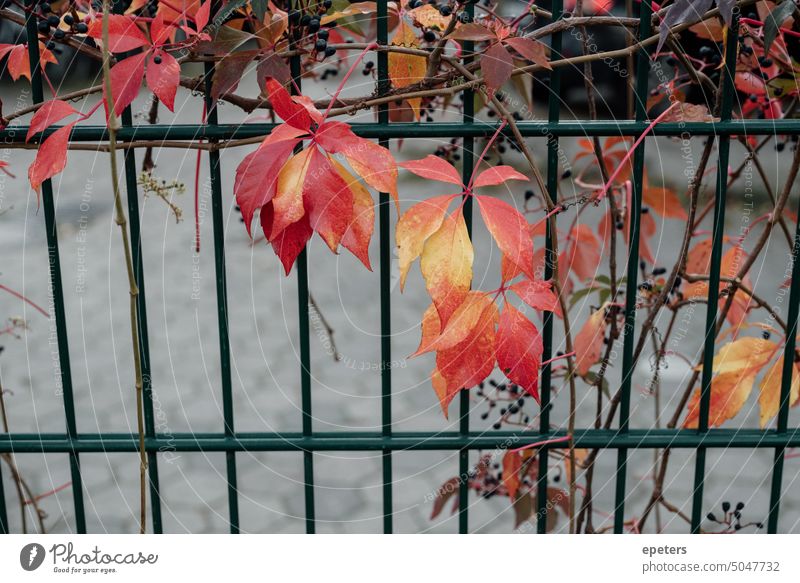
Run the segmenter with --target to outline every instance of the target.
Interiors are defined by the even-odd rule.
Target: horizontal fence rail
[[[715,344],[728,163],[731,138],[747,136],[800,135],[800,119],[732,119],[738,14],[727,39],[722,96],[717,121],[652,123],[647,119],[648,79],[653,47],[640,45],[635,57],[634,119],[618,121],[560,120],[562,66],[550,71],[547,118],[518,121],[516,127],[525,138],[547,140],[547,188],[557,193],[559,181],[559,137],[655,136],[686,138],[705,135],[718,141],[712,255],[698,429],[639,429],[630,427],[630,416],[639,270],[638,248],[645,164],[643,142],[633,155],[631,221],[626,265],[625,325],[622,378],[616,427],[606,429],[551,430],[550,417],[553,393],[551,364],[544,365],[541,376],[541,412],[538,431],[476,431],[470,428],[470,402],[467,390],[460,393],[457,431],[428,432],[396,431],[392,425],[391,264],[392,256],[391,207],[388,193],[380,193],[378,212],[381,376],[374,393],[379,397],[380,431],[315,432],[312,421],[311,348],[309,334],[309,251],[300,254],[294,276],[298,282],[300,367],[297,390],[301,399],[301,432],[237,432],[234,427],[230,337],[236,333],[228,321],[223,211],[226,205],[220,165],[219,149],[254,144],[278,126],[270,123],[235,124],[219,123],[209,81],[202,88],[207,114],[204,124],[134,125],[128,108],[115,135],[125,156],[125,179],[138,298],[139,352],[145,377],[143,405],[152,531],[163,532],[159,455],[168,452],[224,452],[230,533],[240,532],[237,452],[296,452],[303,455],[305,528],[311,534],[317,529],[314,471],[315,451],[374,451],[382,453],[382,531],[393,532],[393,452],[429,450],[458,451],[459,475],[469,475],[472,451],[539,445],[537,489],[537,531],[546,533],[549,476],[548,445],[539,443],[571,437],[575,448],[616,450],[614,532],[623,532],[629,450],[676,449],[696,450],[691,530],[698,533],[703,510],[706,452],[710,448],[774,449],[767,531],[777,533],[786,448],[800,447],[800,428],[788,427],[789,393],[800,300],[800,262],[793,262],[780,407],[776,429],[709,429],[711,375]],[[208,160],[211,185],[217,320],[219,338],[221,415],[219,432],[162,434],[155,430],[152,389],[160,381],[151,374],[142,245],[135,151],[145,147],[187,147],[190,143],[209,151]],[[66,427],[65,433],[0,433],[0,454],[67,454],[70,466],[76,532],[86,532],[80,454],[139,452],[138,433],[85,433],[77,425],[72,381],[53,189],[49,180],[42,185],[42,203],[47,239]],[[493,135],[500,125],[475,119],[473,90],[466,89],[461,122],[389,123],[389,104],[377,106],[377,123],[351,123],[354,133],[389,147],[394,138],[462,138],[462,171],[466,184],[473,173],[475,140]],[[102,148],[110,137],[105,126],[88,125],[72,128],[70,139],[76,149]],[[33,147],[59,128],[55,125],[25,144],[28,125],[0,129],[0,141],[9,147]],[[29,43],[33,103],[45,101],[37,45]],[[388,0],[377,1],[377,43],[382,46],[389,44]],[[469,532],[468,482],[459,480],[458,531]],[[377,51],[377,96],[385,95],[389,87],[387,51]],[[652,6],[640,1],[637,34],[641,40],[652,35]],[[543,328],[543,362],[551,359],[553,348],[553,314],[545,312]],[[547,222],[545,279],[552,279],[555,231]],[[289,58],[295,91],[299,90],[302,76],[300,55]],[[9,532],[8,515],[0,478],[0,532]],[[569,18],[560,0],[551,3],[553,21]],[[562,29],[551,35],[550,48],[555,55],[562,51]],[[30,39],[37,35],[37,16],[31,12],[25,25]],[[473,41],[464,42],[463,64],[475,61]],[[471,234],[472,198],[462,208]],[[794,236],[794,254],[800,250],[800,221]],[[215,63],[205,62],[206,79],[212,79]],[[464,9],[473,17],[472,2]]]

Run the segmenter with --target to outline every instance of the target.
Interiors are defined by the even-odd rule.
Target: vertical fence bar
[[[790,390],[792,378],[796,371],[796,338],[800,308],[800,262],[797,257],[800,250],[800,212],[798,218],[792,250],[792,271],[786,339],[782,375],[782,379],[777,427],[777,433],[786,433],[788,429]],[[767,527],[769,534],[777,534],[781,496],[783,471],[785,455],[785,445],[775,449],[771,487],[770,504]]]
[[[75,439],[77,435],[74,401],[63,290],[52,182],[47,179],[41,186],[42,205],[44,209],[53,305],[56,323],[59,364],[58,376],[63,395],[67,432],[69,439]],[[29,0],[25,3],[31,11],[28,15],[26,21],[33,102],[37,104],[44,101],[42,82],[42,74],[39,64],[40,58],[36,17],[33,11],[36,7],[36,0]],[[78,453],[71,449],[69,456],[76,525],[77,533],[86,533],[82,480]]]
[[[459,500],[458,533],[463,534],[468,533],[469,477],[469,448],[465,447],[459,450]],[[462,158],[463,162],[462,177],[464,184],[469,184],[474,168],[474,153],[475,141],[473,137],[463,137]],[[469,434],[470,396],[469,389],[459,391],[459,432],[463,435]],[[471,89],[463,91],[463,123],[473,123],[475,113],[474,100],[475,92]],[[472,235],[473,200],[471,196],[467,196],[462,210],[470,239]],[[466,67],[474,60],[474,41],[465,41],[462,48],[464,56],[463,62]],[[471,3],[464,7],[466,13],[472,18],[474,14],[474,4]],[[457,18],[458,14],[454,14],[451,18]]]
[[[301,392],[302,432],[303,436],[311,436],[313,432],[312,415],[309,316],[308,310],[309,302],[308,271],[308,247],[306,246],[299,255],[296,263],[297,267],[298,287],[298,320],[301,366]],[[315,500],[313,470],[313,452],[305,449],[303,453],[306,533],[311,534],[316,532],[315,511]],[[301,91],[302,74],[300,56],[292,55],[290,59],[290,69],[293,82],[291,90],[294,95]],[[293,27],[290,31],[290,48],[294,50],[296,43],[296,32]],[[301,0],[294,0],[289,4],[302,13],[304,8]],[[303,146],[297,146],[299,151]]]
[[[218,150],[210,150],[209,155],[209,167],[212,195],[212,215],[214,244],[217,308],[223,407],[224,432],[227,437],[234,437],[233,405],[228,313],[227,306],[227,290],[224,243],[225,235],[224,229],[220,163],[220,155]],[[230,531],[233,535],[240,532],[237,479],[235,452],[229,450],[226,454],[226,474],[228,485],[228,496]],[[210,95],[215,66],[214,62],[205,62],[205,103],[207,115],[206,123],[212,126],[218,124],[218,115],[216,104]]]
[[[718,161],[716,177],[716,189],[712,238],[712,250],[705,331],[698,430],[701,434],[708,432],[714,354],[717,323],[721,262],[724,235],[730,141],[730,135],[721,135],[719,139]],[[722,97],[720,105],[720,117],[723,122],[731,119],[734,91],[734,79],[738,40],[738,23],[739,9],[735,6],[733,25],[727,35],[727,44],[725,48],[725,66],[722,72]],[[706,447],[702,446],[697,448],[695,469],[691,524],[691,533],[699,533],[701,525],[705,474]]]
[[[639,248],[643,182],[645,142],[643,141],[637,148],[633,156],[633,189],[629,210],[629,243],[627,263],[624,338],[623,349],[622,380],[620,391],[619,433],[627,433],[629,429],[630,411],[630,398],[634,366],[633,357],[635,334],[636,306],[638,290]],[[637,60],[635,101],[636,121],[644,121],[647,116],[648,79],[650,58],[646,48],[640,47]],[[624,528],[624,511],[626,491],[627,448],[619,448],[617,456],[614,522],[614,533],[622,533]],[[651,35],[651,3],[641,1],[640,7],[639,40],[646,38]]]
[[[382,435],[389,437],[392,432],[392,408],[391,401],[392,383],[391,372],[391,289],[390,285],[391,267],[391,210],[392,202],[388,193],[379,193],[380,298],[381,320],[381,407]],[[384,449],[382,453],[383,507],[383,531],[390,534],[393,530],[393,517],[392,454],[390,449]],[[380,0],[378,4],[377,41],[380,46],[388,45],[388,0]],[[388,92],[389,87],[388,68],[388,53],[380,50],[377,55],[378,67],[378,94],[382,95]],[[388,105],[381,105],[378,110],[378,124],[389,124]],[[379,145],[389,148],[389,140],[381,137]]]
[[[146,298],[142,252],[135,149],[129,148],[124,150],[125,173],[129,215],[130,235],[135,281],[139,292],[137,296],[137,322],[143,385],[143,405],[146,438],[155,438],[155,429],[152,393],[152,381],[146,306]],[[147,451],[153,533],[159,534],[163,533],[159,479],[156,451]],[[132,118],[130,106],[123,111],[121,118],[124,126],[132,126]]]
[[[539,449],[536,506],[536,526],[538,534],[545,534],[547,531],[549,458],[548,448],[545,446]],[[547,189],[553,199],[557,199],[559,176],[559,138],[551,134],[547,134]],[[540,434],[550,432],[551,392],[552,365],[548,363],[542,368],[541,379],[541,399],[539,423]],[[561,100],[560,94],[561,78],[561,69],[557,67],[550,71],[548,101],[548,122],[557,124],[560,118]],[[554,242],[557,235],[551,228],[551,220],[546,222],[546,241],[544,275],[544,280],[551,280],[554,275],[554,269],[557,259],[554,253]],[[552,357],[553,341],[553,313],[546,310],[543,314],[543,348],[542,361],[548,361]],[[551,58],[560,58],[562,50],[562,32],[554,32],[551,38]],[[551,8],[554,22],[563,18],[563,0],[553,0]]]

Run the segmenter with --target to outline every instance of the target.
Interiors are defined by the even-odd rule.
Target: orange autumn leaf
[[[644,204],[662,217],[686,220],[688,216],[674,190],[664,187],[658,187],[650,185],[645,181],[642,194]]]
[[[522,458],[519,452],[511,451],[507,451],[503,457],[502,463],[503,473],[502,482],[506,489],[510,498],[514,500],[521,484],[520,473],[522,466]]]
[[[424,351],[449,349],[465,340],[476,328],[484,312],[493,301],[488,293],[477,291],[471,291],[453,314],[445,327],[437,337],[428,342]],[[432,321],[428,331],[433,331]],[[418,351],[414,356],[423,353]],[[434,315],[438,315],[434,310]]]
[[[594,276],[600,262],[600,242],[589,226],[585,224],[577,224],[570,233],[568,243],[560,258],[560,265],[564,266],[565,273],[572,272],[581,280],[587,280]]]
[[[760,369],[771,359],[778,347],[776,343],[760,337],[744,337],[723,345],[714,357],[713,362],[713,371],[716,375],[731,372],[739,372],[743,374],[754,369]]]
[[[718,375],[712,380],[709,416],[709,427],[718,427],[737,414],[751,393],[757,373],[755,370],[743,375],[739,373],[727,373]],[[700,401],[700,391],[696,389],[687,406],[688,412],[683,428],[698,428]]]
[[[686,262],[686,271],[690,274],[707,274],[710,266],[710,261],[713,244],[712,239],[708,238],[698,242],[688,251]]]
[[[469,290],[472,278],[472,266],[474,257],[473,246],[470,240],[463,215],[458,211],[444,220],[440,227],[424,244],[420,265],[427,289],[436,306],[441,323],[446,326],[448,320],[465,298]]]
[[[713,359],[713,371],[715,375],[711,383],[711,393],[709,415],[709,426],[718,426],[737,414],[751,393],[756,377],[760,371],[772,358],[779,347],[776,343],[759,337],[743,337],[728,343],[721,347]],[[699,415],[700,393],[698,388],[687,406],[688,411],[684,426],[688,428],[697,427]]]
[[[784,359],[783,355],[781,355],[761,380],[758,402],[760,410],[760,425],[763,429],[771,419],[777,415],[780,405],[781,390]],[[800,376],[796,362],[792,368],[792,377],[789,395],[789,406],[793,406],[800,402]]]
[[[606,303],[589,317],[575,338],[574,343],[574,348],[576,355],[576,370],[578,375],[583,376],[587,374],[589,370],[600,358],[602,350],[606,324],[605,319],[605,314],[608,303]]]
[[[393,52],[388,55],[388,74],[393,87],[399,89],[412,85],[424,79],[427,67],[426,57]],[[401,20],[393,37],[390,44],[394,46],[400,46],[410,48],[419,48],[419,41],[413,29],[402,20]],[[420,112],[421,98],[417,97],[408,100],[417,120],[420,118]]]

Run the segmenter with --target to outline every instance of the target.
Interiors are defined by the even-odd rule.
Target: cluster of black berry
[[[728,530],[738,531],[747,526],[753,526],[760,529],[764,527],[762,522],[754,522],[742,523],[742,511],[745,506],[744,502],[738,502],[733,510],[731,510],[731,503],[727,501],[723,501],[721,507],[723,514],[719,518],[712,512],[708,513],[706,517],[709,521],[716,523],[724,527]]]
[[[321,22],[323,14],[332,7],[332,0],[323,0],[312,7],[306,8],[307,12],[296,9],[291,10],[288,17],[290,23],[298,29],[306,29],[308,36],[313,36],[314,46],[314,50],[324,58],[331,57],[336,54],[336,49],[328,46],[328,42],[330,33],[327,29],[336,27],[336,21],[331,21],[323,26]]]
[[[499,406],[499,418],[493,425],[493,429],[500,430],[504,422],[512,421],[518,424],[523,424],[527,425],[530,421],[530,417],[523,410],[528,395],[518,386],[512,383],[499,383],[491,379],[486,383],[480,383],[476,393],[479,398],[484,398],[489,409],[481,414],[481,419],[486,420]]]
[[[55,41],[62,41],[69,35],[74,33],[85,34],[89,31],[87,22],[76,21],[75,17],[70,13],[64,14],[63,18],[53,12],[50,3],[45,1],[38,4],[38,15],[39,19],[37,25],[38,31],[44,35],[50,35],[51,38],[47,41],[46,46],[50,51],[56,48]],[[59,27],[62,22],[69,27],[67,31]]]

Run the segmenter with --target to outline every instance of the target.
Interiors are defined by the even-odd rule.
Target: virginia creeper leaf
[[[54,99],[44,103],[36,112],[32,117],[25,141],[29,141],[32,136],[46,129],[52,125],[70,115],[79,113],[70,105],[62,100]]]
[[[519,180],[526,181],[529,179],[525,176],[509,166],[501,165],[492,167],[480,173],[474,181],[473,188],[498,185],[502,184],[508,180]]]
[[[37,151],[36,157],[29,169],[28,174],[30,183],[33,189],[39,192],[42,183],[62,171],[66,164],[68,142],[71,130],[77,121],[60,128],[52,134],[42,143]]]
[[[446,326],[448,320],[467,295],[472,279],[473,249],[462,213],[457,212],[444,220],[441,226],[425,243],[421,257],[421,270],[426,283],[426,287],[437,309],[442,325]]]
[[[396,241],[398,249],[400,274],[400,285],[402,291],[409,270],[413,262],[422,253],[426,240],[441,227],[448,207],[455,195],[443,195],[426,200],[416,204],[404,213],[399,220],[396,227]]]
[[[482,217],[489,231],[506,259],[518,265],[521,271],[531,279],[535,278],[533,267],[533,248],[532,239],[529,233],[529,224],[521,213],[505,201],[489,196],[476,196]]]
[[[497,333],[496,356],[499,368],[503,371],[507,378],[522,388],[538,402],[539,398],[538,384],[543,344],[541,336],[535,325],[531,322],[518,310],[510,304],[506,303],[500,318]]]
[[[606,304],[590,316],[584,324],[580,331],[576,336],[574,342],[574,348],[576,355],[576,370],[578,375],[583,376],[589,372],[590,367],[600,359],[606,325],[605,318]]]
[[[180,80],[180,66],[177,60],[167,52],[159,50],[155,52],[147,64],[146,77],[148,87],[169,110],[174,112],[174,103],[175,97]],[[156,57],[160,57],[160,62],[156,62]]]
[[[407,161],[398,163],[399,166],[423,178],[445,182],[457,185],[463,188],[463,184],[460,176],[458,172],[453,166],[437,156],[429,155],[425,159]]]
[[[505,83],[511,76],[513,69],[513,57],[503,45],[504,44],[498,42],[490,46],[483,54],[480,61],[483,78],[487,88],[487,92],[491,95]]]

